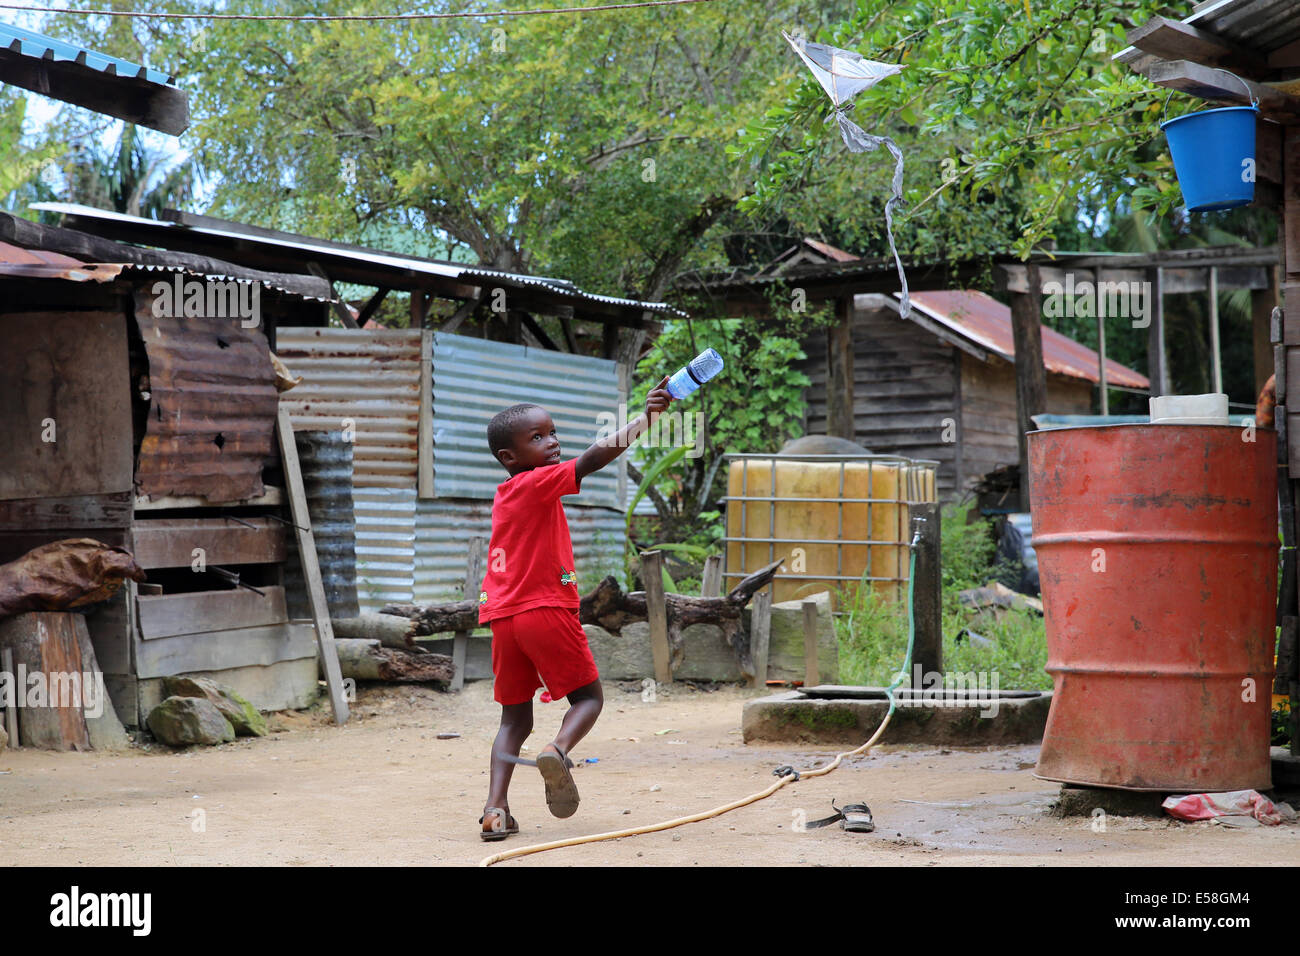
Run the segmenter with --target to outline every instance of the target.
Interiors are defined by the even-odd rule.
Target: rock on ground
[[[230,723],[238,736],[266,736],[268,731],[265,719],[251,703],[232,689],[207,678],[176,676],[163,679],[163,693],[167,696],[173,696],[205,699],[212,703]]]
[[[169,696],[149,713],[147,723],[150,731],[161,741],[172,746],[186,746],[194,744],[217,744],[235,740],[235,729],[214,703],[203,697]]]

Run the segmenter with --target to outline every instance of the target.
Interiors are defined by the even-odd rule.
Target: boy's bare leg
[[[561,727],[555,738],[555,742],[566,754],[591,731],[603,707],[603,692],[600,679],[568,693],[567,698],[571,706],[563,718]]]
[[[490,766],[489,793],[485,807],[499,807],[509,815],[508,790],[515,764],[496,756],[500,753],[516,756],[533,728],[533,708],[531,700],[521,704],[503,705],[500,728],[494,743]],[[493,821],[485,816],[483,830],[491,830]],[[499,827],[505,829],[509,820],[502,820]]]

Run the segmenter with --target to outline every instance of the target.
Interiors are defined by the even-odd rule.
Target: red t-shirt
[[[498,486],[492,508],[492,530],[485,576],[479,600],[479,620],[480,624],[542,606],[576,607],[580,605],[570,534],[560,496],[578,494],[580,489],[576,474],[576,458],[554,465],[542,466],[514,475]]]

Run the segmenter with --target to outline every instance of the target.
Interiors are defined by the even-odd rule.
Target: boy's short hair
[[[514,428],[529,410],[542,407],[535,404],[527,403],[513,405],[496,414],[489,422],[487,430],[488,443],[492,454],[496,457],[499,451],[509,448],[513,445]]]

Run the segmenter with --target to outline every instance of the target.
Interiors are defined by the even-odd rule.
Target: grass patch
[[[997,673],[1000,689],[1046,690],[1052,687],[1051,677],[1044,671],[1047,656],[1044,619],[1029,611],[971,612],[960,605],[958,591],[983,585],[995,577],[994,546],[983,520],[967,526],[964,511],[945,515],[942,522],[944,670],[948,671]],[[837,605],[845,612],[834,618],[840,653],[840,680],[847,684],[885,686],[891,683],[905,659],[908,635],[906,605],[880,598],[865,582],[840,591]],[[986,647],[959,636],[966,628],[993,642]]]

